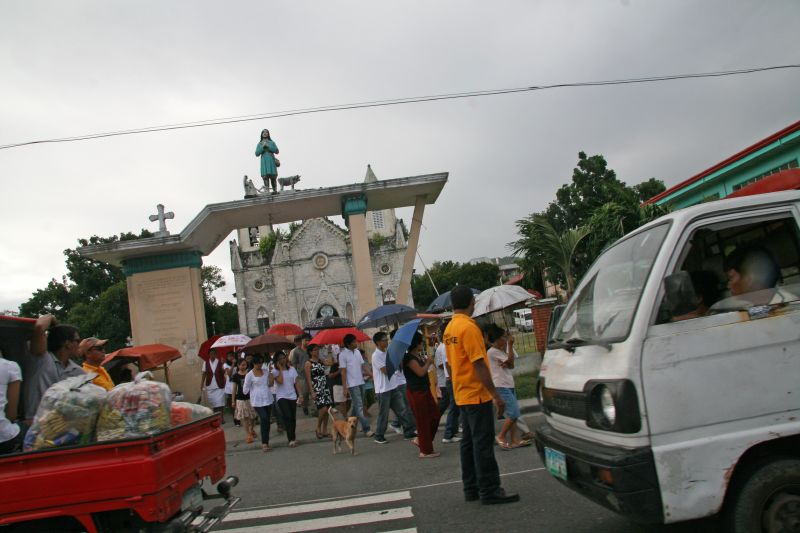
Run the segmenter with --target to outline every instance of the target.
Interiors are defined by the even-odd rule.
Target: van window
[[[644,286],[656,257],[669,228],[669,224],[661,224],[635,234],[615,244],[600,256],[581,281],[562,317],[552,340],[557,345],[562,343],[576,345],[598,342],[617,342],[627,337]]]
[[[677,268],[665,281],[664,295],[658,313],[657,323],[686,320],[722,312],[745,310],[800,300],[800,235],[795,218],[790,215],[763,218],[749,218],[708,224],[693,231],[678,258]]]

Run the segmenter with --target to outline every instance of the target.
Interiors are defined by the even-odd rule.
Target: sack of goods
[[[210,416],[214,414],[212,409],[201,405],[185,402],[173,401],[171,404],[171,426],[174,427]]]
[[[102,388],[91,383],[94,374],[72,377],[58,382],[47,389],[41,400],[32,424],[25,438],[23,449],[29,451],[61,446],[86,444],[93,441],[99,413],[104,405],[107,392]]]
[[[170,428],[171,391],[166,384],[148,380],[152,375],[148,372],[141,372],[136,376],[135,381],[118,385],[109,392],[97,422],[97,442],[104,441],[141,437],[158,433]]]

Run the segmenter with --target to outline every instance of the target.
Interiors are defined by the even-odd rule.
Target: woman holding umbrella
[[[415,332],[402,362],[403,373],[407,382],[406,394],[417,423],[417,438],[413,442],[418,445],[420,449],[419,458],[435,458],[440,456],[440,452],[435,452],[433,448],[433,440],[437,430],[440,417],[439,410],[430,390],[428,372],[434,362],[434,357],[425,357],[422,353],[423,335],[418,331]]]
[[[309,357],[309,360],[305,362],[304,371],[306,377],[306,381],[310,386],[310,394],[311,398],[315,403],[318,413],[318,419],[315,431],[317,438],[321,439],[327,436],[328,416],[328,409],[333,406],[333,398],[330,390],[328,387],[325,367],[331,364],[329,360],[320,360],[320,346],[316,344],[309,344],[307,348]]]

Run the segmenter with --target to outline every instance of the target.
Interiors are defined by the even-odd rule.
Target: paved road
[[[357,441],[357,455],[333,455],[330,440],[317,441],[306,418],[298,435],[300,447],[287,449],[284,435],[273,435],[271,440],[274,450],[266,454],[254,445],[229,444],[228,472],[241,478],[235,493],[242,497],[241,505],[215,531],[278,532],[313,531],[333,528],[359,532],[436,531],[570,532],[619,533],[715,531],[716,525],[708,521],[668,527],[639,526],[579,496],[561,485],[546,472],[533,447],[509,451],[496,450],[505,489],[521,494],[521,503],[491,507],[462,501],[458,444],[435,444],[443,457],[431,460],[418,460],[416,448],[399,435],[388,435],[389,443],[381,446],[362,436]],[[540,420],[538,413],[525,417],[530,424]]]

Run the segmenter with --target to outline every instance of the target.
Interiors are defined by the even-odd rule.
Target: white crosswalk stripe
[[[310,531],[344,527],[361,526],[399,520],[408,520],[414,517],[411,506],[391,507],[401,502],[408,503],[411,498],[410,491],[400,491],[391,493],[355,497],[345,499],[298,503],[284,506],[245,510],[232,512],[220,526],[225,529],[215,528],[215,531],[265,533],[285,533]],[[309,517],[314,513],[321,513],[331,511],[344,511],[344,514],[320,517]],[[416,532],[416,528],[394,530],[390,533],[405,533]],[[276,522],[275,518],[296,517],[296,520]],[[354,508],[366,506],[381,508],[358,511]],[[257,523],[241,524],[245,521],[257,520],[270,523]],[[391,530],[391,525],[385,531]]]

